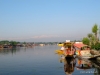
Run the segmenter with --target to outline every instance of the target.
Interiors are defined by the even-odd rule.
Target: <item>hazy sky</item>
[[[96,24],[100,25],[100,0],[0,0],[0,40],[9,40],[26,41],[37,41],[35,42],[42,41],[64,41],[68,39],[72,40],[79,39],[80,39],[92,31],[91,30],[92,26],[96,23]]]

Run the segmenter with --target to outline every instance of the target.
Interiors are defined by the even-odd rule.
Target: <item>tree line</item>
[[[0,45],[12,45],[13,46],[19,44],[21,42],[14,41],[2,40],[1,42],[0,40]]]

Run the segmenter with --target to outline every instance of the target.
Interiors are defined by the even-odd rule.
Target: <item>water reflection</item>
[[[79,59],[77,60],[78,66],[76,66],[78,71],[80,69],[86,70],[87,69],[91,69],[92,67],[92,65],[90,61],[87,61]]]
[[[64,70],[67,75],[71,74],[75,71],[74,70],[76,64],[76,60],[73,56],[71,57],[65,57],[64,62]]]
[[[54,53],[54,49],[59,48],[56,46],[46,46],[40,47],[42,46],[37,46],[33,48],[25,48],[27,49],[23,48],[11,49],[6,49],[0,50],[0,75],[52,75],[50,74],[55,75],[62,75],[63,72],[56,72],[59,70],[58,67],[59,64],[58,61],[56,61],[57,58]],[[13,53],[13,57],[12,55]]]
[[[37,46],[33,48],[28,48],[24,49],[26,48],[8,49],[0,50],[0,75],[52,75],[50,74],[55,75],[66,75],[70,74],[75,75],[81,75],[79,74],[85,75],[83,74],[88,75],[96,75],[100,74],[100,68],[98,66],[100,65],[99,61],[98,64],[96,61],[88,62],[83,63],[83,61],[73,56],[72,58],[68,58],[64,59],[64,56],[60,54],[57,56],[54,52],[58,47],[59,50],[58,46],[47,46],[39,47],[41,46]],[[85,69],[80,69],[76,67],[82,67],[82,63],[84,68],[88,67],[87,65],[91,65],[89,67],[91,68]],[[59,56],[59,62],[56,60],[58,60],[58,56]],[[85,73],[87,72],[92,72],[90,73]],[[61,68],[58,68],[59,67]]]
[[[15,53],[20,51],[20,48],[13,48],[11,49],[0,49],[0,54],[4,54],[2,55],[8,54],[12,54],[13,55]]]
[[[100,75],[100,61],[96,60],[91,60],[91,62],[95,70],[94,71],[94,75]]]
[[[74,56],[70,57],[69,56],[67,57],[61,56],[60,61],[61,64],[63,61],[64,65],[64,71],[66,75],[72,75],[72,74],[74,71],[76,64],[76,58]]]
[[[65,74],[67,75],[71,75],[75,72],[78,71],[78,73],[82,74],[86,74],[87,75],[87,74],[94,75],[100,75],[100,60],[99,62],[95,60],[83,60],[78,58],[74,56],[70,57],[65,57],[61,55],[59,55],[59,62],[64,64],[64,68],[63,66]]]

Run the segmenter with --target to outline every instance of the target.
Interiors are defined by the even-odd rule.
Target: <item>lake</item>
[[[0,50],[0,75],[66,75],[65,71],[64,70],[64,63],[60,61],[61,56],[56,54],[55,55],[55,50],[59,49],[61,48],[55,45],[48,45],[46,46],[36,46],[32,48],[23,48],[11,49],[13,50],[8,49]],[[95,75],[94,72],[95,71],[97,75],[97,68],[93,67],[95,68],[85,69],[78,69],[75,67],[79,64],[76,62],[76,65],[74,67],[74,72],[73,70],[72,75],[81,75],[79,74],[85,75],[83,74],[88,75]],[[75,60],[78,61],[78,59]]]

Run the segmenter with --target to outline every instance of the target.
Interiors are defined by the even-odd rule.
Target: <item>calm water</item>
[[[37,46],[33,48],[23,48],[11,50],[0,50],[0,75],[66,75],[64,69],[64,65],[63,61],[62,63],[59,61],[61,57],[59,55],[55,54],[55,50],[59,49],[61,47],[59,47],[55,45],[49,45],[51,46],[47,46],[41,47],[42,46]],[[88,75],[94,75],[94,73],[86,73],[86,71],[88,72],[92,71],[92,72],[96,69],[94,68],[86,70],[79,70],[75,67],[76,66],[78,65],[77,62],[75,66],[74,67],[74,73],[73,71],[72,75],[78,75],[82,74],[85,75],[83,74]]]

